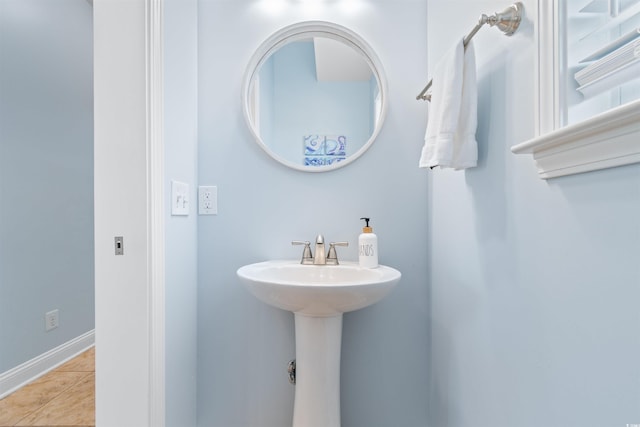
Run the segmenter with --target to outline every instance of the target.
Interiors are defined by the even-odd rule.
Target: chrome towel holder
[[[486,24],[492,26],[497,26],[505,35],[510,36],[515,33],[519,26],[522,18],[524,8],[521,2],[516,2],[501,12],[497,12],[490,16],[482,14],[477,24],[463,40],[463,44],[465,48],[478,31]],[[416,100],[422,100],[431,101],[431,94],[426,92],[430,89],[434,80],[430,80],[423,90],[416,96]]]

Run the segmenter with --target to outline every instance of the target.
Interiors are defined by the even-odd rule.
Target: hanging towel
[[[463,40],[459,40],[437,64],[433,78],[431,104],[424,144],[419,164],[420,167],[431,167],[451,168],[458,170],[477,166],[477,143],[475,137],[477,125],[477,88],[475,58],[473,42],[469,41],[465,51]]]

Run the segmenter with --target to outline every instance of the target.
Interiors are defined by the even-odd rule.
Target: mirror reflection
[[[352,161],[368,148],[381,124],[383,112],[383,92],[380,80],[380,73],[366,52],[349,40],[334,34],[303,32],[271,47],[256,66],[248,85],[245,113],[252,131],[263,148],[278,161],[294,168],[314,172],[334,169]]]

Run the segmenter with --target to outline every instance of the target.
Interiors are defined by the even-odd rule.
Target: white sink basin
[[[340,427],[340,366],[342,323],[343,313],[363,308],[380,300],[394,288],[400,279],[402,273],[390,267],[383,266],[373,269],[360,268],[358,264],[351,262],[343,262],[339,265],[301,265],[299,261],[286,260],[261,262],[244,266],[236,271],[240,279],[257,298],[270,305],[295,313],[296,383],[292,427]]]
[[[401,273],[393,268],[382,265],[375,269],[361,268],[357,263],[343,262],[339,265],[301,265],[299,261],[287,260],[261,262],[244,266],[236,271],[239,277],[256,297],[266,303],[281,309],[308,316],[332,316],[366,307],[379,301],[395,287],[401,277]]]

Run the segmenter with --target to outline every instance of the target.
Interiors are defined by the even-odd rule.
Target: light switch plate
[[[199,215],[217,215],[217,186],[199,186],[198,191],[198,203],[199,201],[198,210]]]
[[[171,184],[172,191],[171,192],[171,215],[189,215],[189,186],[188,184],[176,181],[172,181]]]

